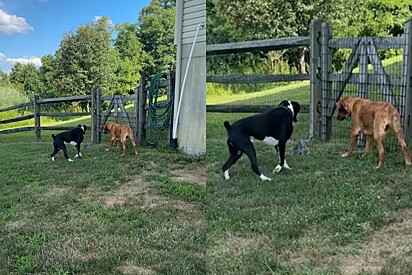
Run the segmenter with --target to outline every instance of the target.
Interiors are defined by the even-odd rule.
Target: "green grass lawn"
[[[51,134],[60,131],[42,131],[42,141],[34,141],[34,132],[0,135],[0,150],[2,157],[0,161],[0,274],[202,274],[206,273],[204,220],[205,202],[205,158],[187,156],[164,146],[139,148],[139,156],[134,156],[131,144],[127,145],[127,155],[122,158],[120,150],[107,152],[108,135],[103,135],[103,143],[93,145],[90,150],[83,149],[83,156],[69,163],[59,151],[54,162],[49,159],[53,150]],[[71,126],[83,123],[90,126],[90,119],[84,118],[64,123]],[[75,148],[68,145],[69,156],[74,156]],[[90,142],[90,131],[84,141]]]
[[[301,102],[301,104],[309,104],[310,96],[310,92],[309,81],[303,81],[299,82],[295,82],[291,84],[265,89],[259,92],[250,93],[234,94],[229,93],[225,94],[216,94],[212,93],[208,94],[206,98],[207,104],[239,104],[252,105],[269,104],[273,104],[273,102],[279,102],[286,98],[287,98]],[[212,85],[209,83],[207,89],[213,89]]]
[[[359,153],[344,159],[339,156],[347,149],[348,141],[324,143],[314,141],[309,144],[310,153],[303,156],[293,156],[292,150],[297,140],[307,138],[307,115],[300,116],[293,135],[287,146],[286,159],[293,170],[285,170],[278,174],[271,173],[278,161],[275,149],[255,141],[259,166],[264,174],[272,178],[271,182],[263,182],[254,174],[246,157],[242,157],[230,170],[231,180],[225,180],[221,168],[229,156],[226,143],[227,134],[223,124],[224,120],[234,121],[247,115],[243,114],[207,114],[207,187],[206,206],[207,264],[209,274],[412,274],[412,245],[410,241],[412,234],[412,167],[405,167],[400,148],[388,154],[384,167],[378,171],[374,169],[378,161],[376,148],[370,156],[361,158]]]

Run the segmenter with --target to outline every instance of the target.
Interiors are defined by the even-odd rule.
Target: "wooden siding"
[[[197,28],[199,23],[205,24],[206,14],[206,2],[203,0],[185,0],[183,4],[183,11],[182,34],[182,44],[189,44],[193,43],[193,40],[195,36]],[[201,42],[206,41],[206,27],[200,27],[199,32],[197,38],[197,42]]]

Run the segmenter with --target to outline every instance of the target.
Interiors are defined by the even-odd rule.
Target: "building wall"
[[[206,21],[206,0],[177,0],[176,9],[175,43],[177,47],[176,74],[174,116],[174,125],[176,125],[178,104],[181,96],[182,97],[177,129],[177,137],[180,149],[189,154],[204,154],[206,151],[206,29],[205,25]],[[200,22],[201,24],[193,51],[184,87],[182,87],[186,70],[196,31]]]

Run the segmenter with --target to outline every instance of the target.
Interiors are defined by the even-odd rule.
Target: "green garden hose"
[[[172,118],[173,104],[174,100],[174,95],[173,91],[170,95],[170,97],[165,100],[161,100],[161,97],[165,97],[167,89],[161,87],[162,79],[165,79],[167,77],[167,73],[160,73],[155,75],[150,82],[148,93],[148,110],[146,124],[146,139],[148,143],[152,145],[156,144],[159,140],[162,132],[169,128],[170,122]]]

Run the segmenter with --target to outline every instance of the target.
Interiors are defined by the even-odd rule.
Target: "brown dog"
[[[371,150],[372,137],[374,138],[379,154],[379,163],[376,169],[383,165],[385,157],[385,152],[383,146],[383,139],[390,128],[392,128],[396,134],[402,148],[406,165],[411,165],[411,161],[405,140],[402,127],[400,123],[400,116],[395,107],[386,102],[374,102],[367,99],[352,97],[343,97],[335,104],[338,112],[337,117],[338,120],[342,120],[351,117],[351,137],[348,151],[344,154],[342,154],[342,157],[347,157],[351,155],[357,140],[358,135],[362,132],[366,135],[366,145],[363,157]]]
[[[131,141],[134,147],[135,153],[137,156],[138,152],[133,131],[129,126],[112,123],[106,123],[104,126],[104,132],[106,133],[110,132],[110,140],[109,147],[107,151],[111,150],[113,143],[116,139],[118,142],[119,140],[122,145],[123,151],[123,156],[125,155],[126,151],[126,146],[125,144],[128,136]],[[119,144],[116,145],[119,146]]]

